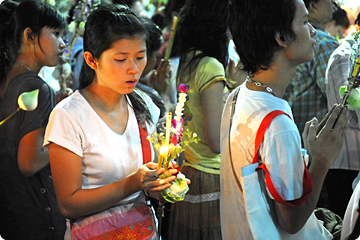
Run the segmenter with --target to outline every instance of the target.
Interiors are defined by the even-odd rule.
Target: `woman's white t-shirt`
[[[44,147],[53,142],[69,150],[82,157],[82,189],[90,189],[104,186],[123,178],[137,171],[143,163],[142,149],[139,130],[135,114],[132,108],[128,105],[129,116],[125,132],[121,134],[114,133],[99,116],[80,93],[78,91],[60,102],[54,109],[51,114],[46,130],[44,142]],[[159,110],[147,95],[137,92],[145,102],[149,109],[154,123],[158,122],[159,114]],[[137,192],[116,204],[121,205],[145,200],[142,192]],[[147,129],[150,136],[153,133],[156,125],[147,123]],[[154,152],[151,147],[152,155],[152,161],[154,158]]]

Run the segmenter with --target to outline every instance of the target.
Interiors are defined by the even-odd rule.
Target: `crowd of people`
[[[3,0],[0,5],[0,122],[18,110],[18,95],[39,89],[38,104],[35,110],[21,112],[0,127],[0,239],[12,240],[87,239],[95,236],[140,239],[229,239],[358,239],[360,235],[360,187],[358,183],[360,167],[360,136],[359,111],[350,110],[342,104],[338,89],[347,84],[350,65],[349,59],[359,33],[342,34],[350,23],[345,11],[331,0],[172,0],[146,3],[140,0],[70,1],[66,10],[48,1],[23,0]],[[170,187],[178,172],[177,168],[158,168],[157,151],[146,137],[156,133],[163,133],[167,114],[176,111],[177,88],[186,84],[187,93],[182,124],[184,131],[195,132],[201,141],[189,144],[178,160],[189,187],[184,199],[174,203],[167,202],[161,192]],[[49,81],[55,74],[43,75],[49,71],[66,71],[62,67],[68,60],[71,67],[69,91],[64,94],[61,83],[55,89]],[[88,13],[82,20],[84,31],[71,32],[69,27],[79,11],[87,9]],[[109,226],[105,220],[97,225],[100,216],[113,217]],[[159,205],[164,207],[164,214],[156,214]],[[172,47],[169,60],[165,53]],[[171,35],[175,35],[174,42],[169,43]]]

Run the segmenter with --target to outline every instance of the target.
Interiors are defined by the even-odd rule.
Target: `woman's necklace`
[[[33,71],[30,69],[31,68],[21,63],[17,62],[14,63],[17,64],[25,68],[31,72]]]
[[[276,97],[278,97],[274,91],[272,90],[273,89],[261,83],[251,79],[250,78],[248,75],[246,78],[246,81],[252,83],[250,84],[255,84],[256,86],[264,88],[266,91],[272,94]]]

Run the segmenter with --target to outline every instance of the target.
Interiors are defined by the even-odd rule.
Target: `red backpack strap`
[[[266,164],[261,164],[256,170],[262,169],[265,174],[266,185],[267,185],[269,191],[276,201],[280,203],[295,207],[300,207],[304,203],[305,203],[312,191],[312,184],[311,179],[303,157],[304,166],[303,187],[303,194],[301,198],[290,201],[285,201],[279,194],[275,188],[270,177],[270,175],[265,165]],[[262,121],[256,135],[255,142],[255,152],[253,160],[253,164],[254,163],[258,162],[258,152],[266,130],[270,124],[273,119],[279,115],[284,114],[291,118],[289,115],[284,112],[279,110],[276,110],[271,112],[267,115],[265,117]]]
[[[151,162],[151,150],[150,141],[146,138],[148,137],[148,133],[146,129],[146,124],[144,121],[145,127],[144,129],[138,122],[139,131],[140,133],[140,137],[142,148],[143,160],[143,164],[145,164],[149,162]]]

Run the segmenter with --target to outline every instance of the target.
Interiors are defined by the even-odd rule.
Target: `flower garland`
[[[183,114],[184,104],[186,100],[188,89],[186,85],[183,84],[179,86],[179,97],[175,112],[175,116],[173,120],[171,112],[167,116],[165,133],[155,133],[147,139],[152,142],[155,149],[159,150],[159,154],[158,168],[164,167],[165,171],[171,168],[178,170],[177,177],[172,183],[170,187],[162,191],[161,193],[165,200],[172,203],[184,200],[185,195],[188,190],[188,186],[184,175],[180,171],[180,167],[176,160],[190,143],[198,143],[200,140],[196,133],[192,133],[188,128],[184,133],[182,128],[183,120],[182,116]],[[163,179],[169,176],[164,173],[158,176]]]

